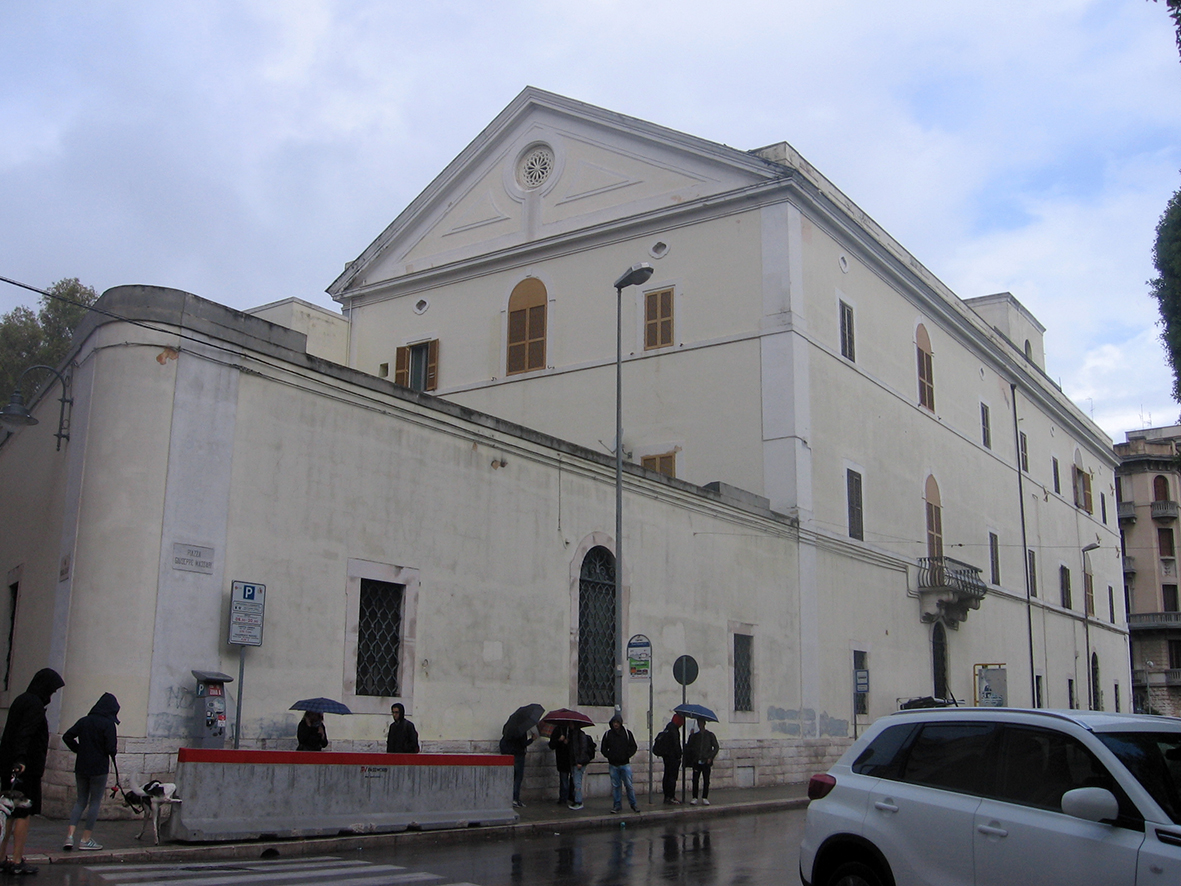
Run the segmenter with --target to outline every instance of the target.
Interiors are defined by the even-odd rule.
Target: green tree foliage
[[[1173,398],[1181,403],[1181,190],[1177,190],[1171,198],[1157,226],[1157,235],[1153,250],[1153,260],[1158,276],[1148,282],[1153,296],[1158,300],[1163,330],[1161,337],[1174,373]]]
[[[40,298],[40,309],[36,314],[29,307],[19,306],[0,317],[0,405],[7,403],[19,376],[29,366],[40,364],[57,368],[68,352],[74,331],[88,312],[87,308],[97,300],[98,294],[92,287],[84,286],[76,277],[56,281]],[[35,373],[26,378],[23,393],[27,397],[46,380],[47,373]]]
[[[1181,0],[1166,0],[1166,6],[1170,16],[1173,21],[1176,32],[1176,41],[1179,51],[1181,51]],[[1152,1],[1157,3],[1157,0]]]

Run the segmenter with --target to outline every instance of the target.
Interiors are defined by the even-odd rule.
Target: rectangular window
[[[1116,623],[1115,599],[1114,594],[1114,590],[1112,586],[1108,586],[1109,619],[1112,623]]]
[[[852,307],[843,301],[839,301],[840,321],[840,344],[842,356],[855,363],[854,316]]]
[[[1073,678],[1068,678],[1068,709],[1074,709],[1077,707],[1077,703],[1075,693],[1075,682]]]
[[[1061,606],[1068,609],[1072,608],[1071,587],[1071,580],[1069,567],[1064,566],[1060,566],[1060,586]]]
[[[1169,668],[1174,670],[1181,669],[1181,640],[1168,640],[1168,648]]]
[[[1028,444],[1027,436],[1025,432],[1019,432],[1020,462],[1020,469],[1024,472],[1028,473],[1029,469]]]
[[[733,637],[734,647],[734,711],[753,711],[753,636],[745,634],[734,633]]]
[[[674,290],[671,288],[645,294],[645,349],[654,349],[673,345],[673,322]]]
[[[1036,559],[1034,550],[1027,550],[1028,566],[1028,578],[1030,597],[1037,598],[1037,582]]]
[[[1095,609],[1093,575],[1089,572],[1084,570],[1084,608],[1086,616],[1095,616]]]
[[[356,677],[356,695],[363,696],[399,697],[399,661],[401,652],[402,606],[404,586],[371,579],[361,579],[359,606]]]
[[[917,351],[919,394],[919,405],[934,412],[935,406],[933,370],[933,358],[931,353],[919,347]]]
[[[546,318],[546,306],[544,302],[540,304],[509,311],[506,374],[513,374],[541,369],[545,368]]]
[[[389,362],[384,362],[379,364],[378,378],[388,378],[389,374]]]
[[[1053,489],[1056,494],[1061,494],[1061,490],[1059,466],[1057,458],[1052,458],[1052,471]]]
[[[847,473],[847,496],[848,530],[850,538],[864,540],[863,517],[862,484],[862,478],[860,473],[849,469]]]
[[[641,459],[642,467],[649,469],[666,476],[675,478],[676,474],[675,468],[676,456],[675,452],[656,455],[644,456]]]
[[[1121,710],[1121,705],[1119,689],[1119,684],[1117,681],[1114,685],[1114,709],[1118,714]]]
[[[990,410],[988,404],[980,403],[982,442],[985,448],[992,449],[990,421]]]
[[[1044,706],[1043,695],[1043,679],[1042,675],[1035,675],[1035,708],[1041,708]]]
[[[1178,586],[1174,584],[1164,584],[1162,587],[1162,600],[1164,611],[1169,612],[1175,612],[1179,611],[1179,607]]]
[[[995,533],[989,532],[990,579],[992,585],[1000,585],[1001,581],[1000,572],[1000,565],[999,536]]]
[[[1175,552],[1174,534],[1171,527],[1162,527],[1157,529],[1159,553],[1161,557],[1175,557]]]
[[[854,694],[854,713],[860,715],[868,714],[868,693],[855,691]],[[867,652],[860,650],[853,650],[853,667],[855,671],[868,670],[867,657]]]
[[[394,383],[420,392],[436,390],[437,386],[437,377],[439,350],[439,340],[434,340],[397,348],[396,353]]]
[[[1105,493],[1100,493],[1101,515],[1101,520],[1103,524],[1107,525],[1107,509]]]

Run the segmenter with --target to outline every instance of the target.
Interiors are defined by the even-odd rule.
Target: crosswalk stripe
[[[430,873],[409,871],[399,866],[338,859],[306,859],[298,864],[288,860],[238,863],[228,862],[187,865],[182,867],[150,866],[96,866],[87,869],[108,883],[135,886],[250,886],[256,884],[300,886],[307,881],[330,882],[339,886],[378,886],[439,881],[445,878]]]

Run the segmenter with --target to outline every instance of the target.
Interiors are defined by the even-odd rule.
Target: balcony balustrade
[[[1127,575],[1135,574],[1136,570],[1135,562],[1135,558],[1130,556],[1123,556],[1123,572]]]
[[[966,618],[969,609],[978,609],[987,592],[987,587],[981,577],[981,568],[947,557],[927,557],[918,559],[918,588],[922,605],[922,621],[927,622],[941,620],[950,627],[958,629],[958,623]]]
[[[1176,519],[1178,515],[1178,505],[1177,501],[1162,500],[1152,502],[1151,509],[1153,519],[1160,521],[1170,521]]]
[[[1136,507],[1134,502],[1118,502],[1118,520],[1121,522],[1136,522]]]

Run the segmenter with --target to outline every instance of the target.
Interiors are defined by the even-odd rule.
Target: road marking
[[[90,866],[85,869],[104,883],[131,886],[264,886],[307,886],[308,882],[331,884],[335,886],[395,886],[399,884],[430,884],[434,886],[475,886],[467,883],[443,884],[444,877],[426,872],[410,871],[400,866],[348,860],[326,856],[291,860],[233,861],[172,864],[108,865]]]

